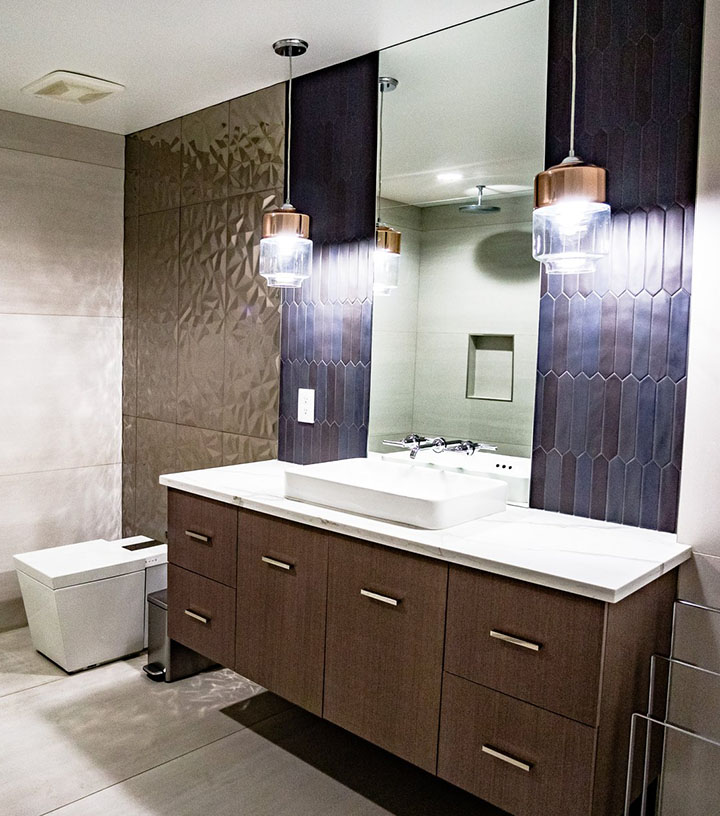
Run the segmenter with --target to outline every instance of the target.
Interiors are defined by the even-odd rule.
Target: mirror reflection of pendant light
[[[571,114],[569,155],[560,163],[538,174],[534,182],[533,243],[533,257],[545,265],[547,274],[575,274],[594,271],[599,260],[608,255],[610,250],[610,206],[605,202],[607,170],[584,162],[574,152],[575,109],[577,58],[577,30],[578,0],[573,1]]]
[[[299,39],[282,39],[273,44],[274,53],[289,59],[288,108],[285,172],[285,202],[282,207],[263,216],[260,250],[259,272],[266,279],[269,286],[280,287],[300,287],[305,279],[311,275],[312,255],[312,242],[309,238],[309,215],[298,213],[290,202],[290,159],[292,116],[292,58],[303,54],[307,51],[308,43]]]
[[[373,292],[377,295],[390,295],[394,289],[398,287],[401,238],[401,233],[385,224],[381,221],[379,216],[382,191],[382,132],[383,104],[385,92],[393,91],[398,85],[398,80],[391,77],[379,77],[379,85],[380,97],[379,101],[378,170],[378,179],[377,186],[378,192],[376,210],[376,247],[374,255],[374,267]]]

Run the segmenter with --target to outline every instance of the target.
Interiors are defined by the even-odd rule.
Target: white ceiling
[[[316,0],[69,0],[0,0],[0,108],[119,133],[129,133],[286,79],[287,63],[272,52],[271,43],[280,38],[295,36],[310,41],[309,53],[295,61],[296,73],[305,73],[510,6],[508,0],[366,0],[360,3]],[[20,88],[53,70],[66,70],[103,78],[126,86],[125,92],[85,107],[21,94]]]
[[[534,175],[542,169],[544,158],[548,11],[548,0],[535,1],[384,51],[380,57],[380,73],[398,78],[398,88],[384,95],[382,197],[416,205],[467,199],[478,183],[490,186],[486,194],[530,191]],[[455,173],[457,180],[437,179],[440,173]]]

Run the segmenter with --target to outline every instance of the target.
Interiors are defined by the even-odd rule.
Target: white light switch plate
[[[315,420],[315,389],[298,388],[298,421],[312,424]]]

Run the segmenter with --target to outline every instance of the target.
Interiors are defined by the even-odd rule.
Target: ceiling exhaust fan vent
[[[66,71],[54,71],[29,84],[22,88],[23,92],[43,98],[82,105],[94,103],[106,97],[124,90],[123,85],[98,78]]]

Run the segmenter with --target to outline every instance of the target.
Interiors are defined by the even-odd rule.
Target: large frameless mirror
[[[532,256],[532,186],[534,176],[544,165],[548,0],[533,1],[380,52],[380,76],[397,79],[397,87],[382,92],[381,144],[378,217],[381,224],[401,233],[398,286],[374,298],[369,451],[393,455],[409,455],[383,444],[383,440],[401,440],[412,431],[427,438],[481,441],[497,447],[497,453],[475,452],[472,466],[503,468],[513,464],[529,478],[535,387],[540,268]],[[422,450],[416,461],[441,461],[429,450]]]

